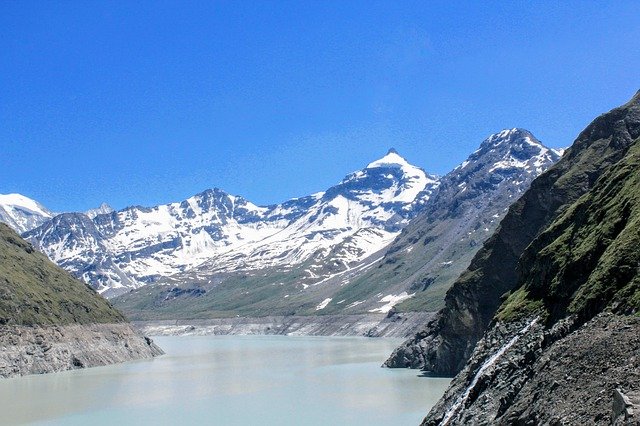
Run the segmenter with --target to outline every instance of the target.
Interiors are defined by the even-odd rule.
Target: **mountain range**
[[[127,294],[113,301],[133,318],[199,317],[244,315],[388,312],[397,304],[409,298],[407,310],[439,305],[447,288],[498,224],[509,205],[526,189],[531,181],[559,158],[561,153],[544,147],[529,131],[512,128],[492,135],[458,167],[440,179],[411,164],[392,149],[382,158],[349,175],[326,191],[268,206],[259,206],[219,189],[208,190],[182,201],[148,208],[137,206],[111,212],[107,206],[98,214],[68,213],[57,215],[23,235],[59,265],[86,281],[107,297]]]

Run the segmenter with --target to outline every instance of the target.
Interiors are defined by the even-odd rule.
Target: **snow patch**
[[[405,291],[397,295],[390,294],[380,299],[377,303],[386,303],[384,306],[377,308],[369,310],[371,312],[388,313],[394,306],[400,302],[409,298],[415,295],[415,293],[409,294]]]
[[[325,298],[321,303],[317,305],[315,310],[317,311],[326,308],[327,305],[331,302],[332,298]]]

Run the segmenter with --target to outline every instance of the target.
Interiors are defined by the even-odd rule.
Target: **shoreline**
[[[142,333],[149,336],[215,335],[270,335],[315,336],[352,336],[405,338],[414,334],[415,330],[427,323],[436,313],[430,312],[409,312],[405,313],[395,313],[389,316],[385,314],[375,314],[304,316],[293,315],[287,316],[243,317],[208,319],[194,319],[139,321],[132,321],[132,325]]]

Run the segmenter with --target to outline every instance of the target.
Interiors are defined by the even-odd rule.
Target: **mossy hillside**
[[[115,323],[124,322],[125,318],[105,300],[89,287],[49,261],[44,255],[34,250],[30,244],[25,241],[5,224],[0,223],[0,324],[13,325],[55,325],[101,323]]]
[[[640,139],[637,139],[628,151],[625,157],[601,176],[590,191],[575,202],[536,239],[523,255],[521,267],[524,272],[521,288],[510,296],[500,309],[497,316],[500,320],[508,320],[526,315],[533,305],[552,321],[567,315],[576,315],[583,320],[587,320],[607,308],[623,313],[636,313],[640,311],[640,280],[639,276],[640,258],[640,167]]]

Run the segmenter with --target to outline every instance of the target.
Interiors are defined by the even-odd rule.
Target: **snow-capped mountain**
[[[338,185],[312,198],[307,209],[286,228],[264,239],[233,248],[197,266],[172,275],[159,282],[114,299],[116,305],[133,318],[189,318],[236,315],[255,316],[277,314],[387,313],[401,302],[409,309],[436,309],[443,303],[444,293],[501,221],[509,207],[529,186],[532,180],[559,159],[558,153],[545,147],[527,130],[511,129],[491,135],[461,164],[438,181],[429,180],[425,191],[416,192],[422,185],[421,174],[391,152],[384,159],[372,163],[365,169],[350,175]],[[393,170],[401,177],[391,179]],[[402,194],[401,188],[414,192]]]
[[[131,207],[115,212],[90,217],[81,213],[64,214],[25,234],[26,238],[58,264],[90,283],[103,294],[110,296],[196,267],[218,273],[258,270],[276,266],[298,264],[310,261],[316,265],[331,257],[334,269],[347,268],[381,249],[393,240],[429,197],[439,182],[437,178],[410,164],[393,149],[388,154],[359,171],[351,174],[327,191],[269,206],[258,206],[238,196],[231,195],[219,189],[208,190],[180,202],[151,207]]]
[[[0,221],[5,223],[19,233],[25,232],[41,225],[53,216],[53,213],[37,202],[27,197],[20,194],[0,194]]]
[[[384,290],[388,295],[413,295],[412,306],[434,311],[442,302],[444,294],[456,278],[468,265],[485,240],[491,236],[511,205],[528,189],[530,182],[560,159],[561,153],[546,147],[529,132],[523,129],[509,129],[489,136],[467,159],[442,178],[439,186],[421,211],[392,243],[388,246],[382,258],[367,270],[349,279],[335,296],[335,300],[345,300],[345,304],[358,303],[359,308],[379,309],[381,298],[372,294],[366,299],[363,292],[353,291],[364,286],[371,292]],[[330,304],[325,308],[329,311],[338,307]]]
[[[101,214],[107,214],[113,212],[114,210],[111,206],[106,203],[102,203],[98,208],[91,209],[85,212],[85,215],[92,219]]]

